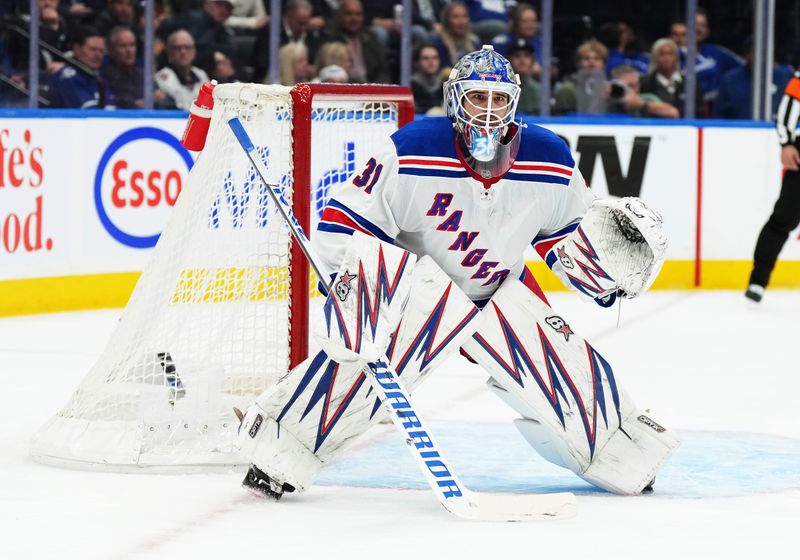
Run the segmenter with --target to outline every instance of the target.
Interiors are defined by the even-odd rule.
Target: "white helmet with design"
[[[495,52],[491,46],[484,45],[481,50],[470,53],[461,58],[454,67],[444,85],[444,97],[447,113],[454,126],[461,134],[472,157],[479,162],[491,162],[498,157],[498,149],[510,125],[519,125],[514,119],[520,94],[519,77],[514,71],[507,59]],[[467,93],[474,90],[488,93],[485,106],[476,104],[467,97]],[[498,105],[495,101],[497,92],[504,94],[502,103]]]

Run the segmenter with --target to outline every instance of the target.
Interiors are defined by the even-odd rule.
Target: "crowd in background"
[[[678,20],[664,23],[663,34],[645,49],[632,24],[622,21],[590,22],[581,34],[552,38],[573,51],[573,60],[552,58],[550,107],[552,115],[597,114],[657,118],[680,118],[684,110],[687,22]],[[42,106],[72,108],[143,108],[144,12],[139,0],[39,0],[39,92]],[[269,0],[155,0],[155,67],[153,99],[156,108],[188,109],[201,84],[212,78],[221,83],[241,81],[267,83],[270,64]],[[278,58],[279,82],[287,86],[301,82],[398,83],[403,3],[389,0],[284,0]],[[520,113],[537,114],[540,108],[541,46],[538,11],[534,5],[510,0],[414,0],[412,16],[413,72],[411,84],[418,113],[442,114],[442,85],[454,63],[463,55],[489,43],[509,60],[521,79]],[[746,41],[735,51],[712,41],[712,22],[701,7],[694,22],[697,40],[695,115],[699,118],[749,119],[751,115],[752,41]],[[29,42],[25,33],[31,26],[27,0],[9,0],[0,10],[0,106],[23,107],[27,104]],[[785,64],[773,66],[773,112],[793,69]]]

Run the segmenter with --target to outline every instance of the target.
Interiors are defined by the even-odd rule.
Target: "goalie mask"
[[[458,133],[458,144],[473,170],[486,178],[497,176],[507,171],[516,156],[519,145],[518,123],[514,121],[515,113],[520,95],[519,78],[505,58],[494,51],[492,47],[484,45],[481,50],[467,54],[458,61],[444,85],[444,96],[448,115]]]

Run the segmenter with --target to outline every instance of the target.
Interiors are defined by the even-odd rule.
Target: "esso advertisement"
[[[142,249],[151,248],[155,245],[180,194],[186,183],[193,161],[189,152],[181,146],[177,138],[170,133],[158,128],[142,127],[126,131],[112,141],[100,158],[94,180],[94,197],[97,214],[105,230],[118,242],[129,247]]]

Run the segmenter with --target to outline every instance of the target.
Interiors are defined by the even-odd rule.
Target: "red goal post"
[[[391,85],[315,84],[303,83],[294,87],[291,92],[294,110],[293,121],[293,164],[295,185],[311,185],[312,175],[312,144],[307,139],[311,138],[313,121],[312,114],[315,100],[323,99],[333,102],[338,100],[359,101],[367,103],[380,102],[395,104],[397,113],[397,129],[414,120],[414,103],[410,88]],[[308,294],[303,292],[303,286],[309,286],[309,266],[298,245],[292,242],[292,255],[293,271],[291,335],[297,339],[292,343],[290,354],[290,367],[297,365],[307,357],[308,349]],[[296,197],[293,203],[293,210],[301,225],[310,237],[314,235],[311,229],[311,189],[303,190],[308,196]]]

